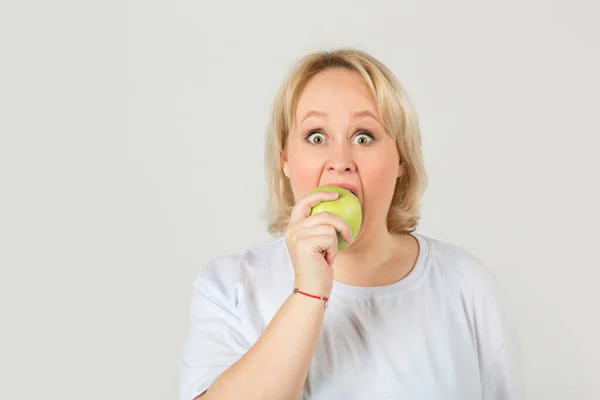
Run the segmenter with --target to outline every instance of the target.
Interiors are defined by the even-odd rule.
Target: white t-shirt
[[[377,287],[355,287],[335,281],[325,314],[323,327],[304,387],[302,399],[309,400],[353,399],[470,400],[520,400],[525,398],[524,378],[517,334],[505,310],[500,289],[494,275],[480,260],[462,248],[414,232],[419,244],[419,255],[415,266],[407,277],[390,285]],[[190,312],[190,329],[181,354],[180,399],[190,400],[207,389],[220,374],[239,359],[253,346],[293,289],[294,273],[285,239],[280,238],[268,243],[256,246],[235,255],[215,258],[200,269],[194,283]]]

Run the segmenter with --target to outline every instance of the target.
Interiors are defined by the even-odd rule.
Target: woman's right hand
[[[333,271],[331,267],[336,256],[338,243],[337,230],[349,244],[352,240],[351,226],[342,218],[329,212],[320,212],[310,216],[312,208],[321,202],[335,200],[339,195],[334,192],[318,191],[307,195],[299,199],[293,207],[289,223],[285,233],[285,238],[295,273],[295,280],[294,284],[299,290],[320,296],[329,297],[333,283]]]

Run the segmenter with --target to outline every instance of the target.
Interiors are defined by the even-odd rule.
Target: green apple
[[[322,201],[311,209],[311,215],[325,211],[336,215],[342,218],[350,225],[353,239],[357,237],[362,221],[362,208],[359,200],[352,192],[346,189],[335,186],[319,186],[310,192],[325,191],[337,192],[339,195],[336,200]],[[337,235],[338,241],[338,252],[346,249],[350,244],[346,242],[338,231]]]

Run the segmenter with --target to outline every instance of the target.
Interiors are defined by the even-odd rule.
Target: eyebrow
[[[351,115],[351,119],[368,116],[376,120],[376,121],[380,121],[379,120],[373,113],[368,110],[364,110],[355,112]],[[300,123],[302,123],[308,118],[312,116],[325,117],[329,116],[328,115],[328,114],[324,112],[316,110],[312,110],[307,113],[301,121]]]

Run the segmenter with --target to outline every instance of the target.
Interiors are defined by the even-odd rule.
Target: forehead
[[[319,72],[309,80],[299,96],[296,111],[297,116],[315,109],[335,112],[335,110],[353,112],[357,108],[369,110],[375,113],[376,109],[375,101],[371,92],[364,79],[358,72],[339,68]]]

